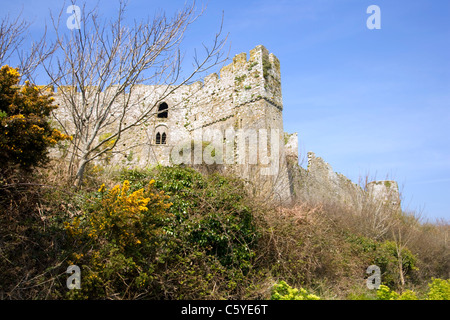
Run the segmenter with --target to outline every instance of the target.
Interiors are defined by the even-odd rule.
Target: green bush
[[[377,298],[380,300],[396,300],[399,298],[399,294],[394,291],[391,290],[388,286],[384,285],[380,285],[380,286],[377,290]]]
[[[450,300],[450,280],[446,280],[434,278],[428,285],[429,288],[426,294],[426,300]],[[381,285],[376,293],[379,300],[419,300],[417,293],[411,290],[405,290],[402,294],[398,294],[398,293],[392,290],[386,285]]]
[[[427,295],[428,300],[450,300],[450,279],[445,280],[433,278],[431,283],[428,284],[429,288]]]
[[[205,251],[209,254],[217,257],[223,266],[232,268],[236,267],[244,271],[249,270],[254,253],[252,249],[258,238],[258,234],[254,222],[253,210],[248,204],[248,199],[242,183],[237,179],[224,177],[217,174],[203,175],[192,168],[174,167],[158,167],[153,172],[143,173],[131,172],[136,182],[139,186],[151,176],[155,176],[155,187],[169,195],[173,204],[168,211],[175,217],[163,228],[166,232],[183,241],[186,246],[193,246]]]
[[[399,257],[397,251],[395,242],[391,241],[385,241],[378,244],[376,249],[374,259],[372,263],[380,267],[382,274],[382,282],[387,285],[391,287],[399,287],[399,259],[401,259],[402,265],[402,270],[405,277],[409,277],[412,271],[416,269],[415,265],[417,259],[411,251],[406,248],[403,249],[401,253],[401,257]]]
[[[91,195],[86,204],[83,215],[75,217],[65,226],[72,242],[68,244],[69,263],[82,266],[84,283],[81,290],[70,291],[69,297],[78,299],[119,297],[129,299],[139,297],[158,299],[166,298],[175,299],[227,298],[232,296],[243,297],[253,286],[252,280],[263,274],[252,271],[254,254],[253,245],[257,238],[256,228],[253,222],[253,210],[247,203],[246,194],[241,183],[237,180],[214,175],[204,176],[193,169],[176,167],[159,167],[151,171],[138,171],[122,172],[121,179],[130,179],[108,191],[104,185]],[[148,184],[148,189],[136,188]]]
[[[160,241],[164,237],[162,227],[166,219],[170,219],[167,209],[171,206],[166,195],[154,189],[154,180],[151,180],[146,189],[141,189],[131,192],[129,182],[125,181],[122,186],[118,185],[108,191],[103,184],[95,195],[90,199],[83,215],[75,217],[70,223],[67,222],[65,227],[75,249],[71,254],[68,264],[83,265],[83,284],[81,290],[74,290],[69,292],[69,298],[99,298],[116,296],[122,298],[134,298],[142,294],[151,294],[154,288],[153,275],[157,262],[157,251]]]
[[[271,300],[320,300],[320,297],[310,293],[306,290],[302,288],[299,289],[290,287],[285,281],[281,281],[274,285],[272,289]]]
[[[411,290],[406,290],[399,296],[398,300],[418,300],[417,293]]]
[[[398,288],[400,283],[399,278],[399,259],[401,258],[403,274],[408,278],[416,268],[417,258],[409,249],[403,248],[401,252],[401,257],[398,256],[397,250],[395,242],[387,240],[383,241],[378,241],[365,237],[352,234],[348,234],[346,240],[351,243],[353,249],[359,257],[364,257],[367,265],[377,265],[381,270],[381,274],[382,283],[389,287]]]

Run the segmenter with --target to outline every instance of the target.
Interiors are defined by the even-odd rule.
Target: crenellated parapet
[[[281,89],[281,82],[280,63],[277,57],[271,53],[262,45],[259,45],[250,51],[250,56],[247,60],[247,53],[241,53],[234,56],[231,63],[221,68],[219,75],[215,73],[206,76],[203,81],[198,81],[192,84],[179,87],[176,94],[190,101],[206,101],[209,99],[213,101],[217,100],[220,94],[220,102],[224,105],[237,106],[263,99],[281,111],[283,107]],[[143,84],[134,86],[133,93],[136,97],[145,93],[158,93],[160,85],[145,85]],[[56,89],[56,95],[65,95],[80,92],[79,88],[72,86],[61,86]],[[84,92],[95,94],[100,93],[99,87],[93,86],[85,86]],[[103,90],[103,93],[116,92],[118,85],[112,85]],[[200,102],[195,105],[201,104]]]
[[[271,53],[263,46],[259,45],[250,51],[250,58],[247,60],[247,53],[242,53],[235,56],[232,63],[223,67],[220,71],[220,78],[224,81],[229,82],[234,89],[233,94],[234,103],[238,105],[248,101],[262,98],[272,102],[275,105],[282,109],[281,79],[280,68],[280,63],[277,57]]]

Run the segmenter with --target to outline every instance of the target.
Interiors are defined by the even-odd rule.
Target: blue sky
[[[230,57],[241,52],[247,52],[261,43],[281,60],[281,65],[285,131],[298,132],[300,157],[305,157],[306,152],[313,151],[332,165],[334,170],[342,173],[356,182],[366,175],[379,179],[389,178],[397,180],[401,187],[404,209],[419,211],[428,219],[443,218],[450,221],[450,0],[367,0],[219,1],[210,0],[206,11],[188,31],[185,38],[186,60],[192,55],[192,49],[210,41],[219,27],[221,17],[224,12],[224,32],[229,34]],[[56,12],[64,6],[63,1],[5,1],[1,0],[1,17],[9,12],[13,16],[22,10],[24,18],[34,22],[30,31],[31,37],[42,33],[45,23],[50,24],[49,10]],[[162,9],[170,15],[184,5],[184,1],[129,0],[128,17],[139,20]],[[381,8],[381,30],[370,30],[366,27],[367,7],[374,4]],[[106,16],[113,14],[117,6],[117,1],[98,0],[101,13]]]

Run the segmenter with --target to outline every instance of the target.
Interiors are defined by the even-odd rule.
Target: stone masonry
[[[128,131],[122,137],[114,153],[106,154],[96,161],[103,166],[123,166],[129,168],[141,168],[159,165],[168,165],[179,164],[174,159],[182,158],[186,161],[186,152],[191,150],[190,161],[197,155],[214,154],[213,159],[218,160],[217,155],[224,155],[227,150],[233,150],[232,160],[225,163],[216,160],[214,168],[222,172],[232,173],[244,179],[252,192],[256,195],[273,195],[272,199],[286,204],[297,198],[314,197],[318,200],[330,197],[340,201],[350,201],[348,194],[361,191],[349,179],[332,171],[331,167],[313,154],[308,154],[308,166],[307,171],[298,165],[298,140],[297,133],[291,134],[285,133],[283,129],[281,81],[280,63],[277,57],[260,44],[251,51],[249,56],[245,53],[237,54],[231,63],[221,68],[219,75],[215,73],[206,76],[203,81],[180,87],[162,101],[157,99],[169,88],[165,86],[140,86],[132,93],[137,96],[144,93],[149,94],[148,105],[158,101],[156,112],[141,126]],[[62,88],[58,88],[55,98],[59,106],[58,117],[65,127],[73,127],[69,113],[61,98]],[[269,163],[262,161],[262,155],[256,151],[266,144]],[[370,190],[386,199],[386,194],[375,182]],[[99,135],[97,139],[104,139],[110,133],[106,130]],[[238,141],[245,141],[245,148],[237,147]],[[396,184],[389,183],[390,192],[395,188]],[[135,116],[131,113],[127,115],[131,120]],[[194,150],[200,141],[200,150]],[[243,140],[239,140],[240,134],[244,134]],[[257,155],[252,161],[252,152]],[[379,185],[387,186],[386,182]],[[211,144],[208,148],[208,140]]]
[[[275,197],[284,203],[292,200],[289,185],[284,144],[284,137],[282,113],[283,107],[281,89],[280,63],[276,56],[270,53],[264,46],[260,45],[251,50],[248,58],[246,53],[237,54],[231,63],[221,68],[220,75],[214,73],[205,77],[203,82],[198,82],[180,87],[157,105],[159,113],[155,112],[142,126],[126,132],[122,137],[114,153],[105,154],[98,162],[104,165],[120,165],[130,168],[136,167],[140,168],[157,165],[173,165],[173,155],[179,155],[178,151],[183,150],[194,141],[205,141],[205,136],[210,132],[221,133],[223,144],[217,148],[229,145],[234,151],[234,160],[225,164],[220,164],[220,170],[233,173],[244,179],[255,193],[264,194],[275,193]],[[60,106],[57,112],[65,127],[72,127],[70,113],[65,107],[61,91],[68,88],[59,88],[54,98]],[[141,86],[133,92],[137,96],[143,93],[150,93],[149,104],[156,102],[168,86]],[[271,158],[271,163],[264,163],[258,154],[256,163],[250,159],[252,151],[255,152],[261,145],[262,138],[267,139],[268,154]],[[257,140],[246,137],[246,149],[236,148],[238,135],[227,137],[227,130],[241,131],[247,134],[256,132]],[[103,139],[109,135],[106,129],[97,139]],[[276,165],[276,170],[268,175],[266,170]],[[274,141],[279,148],[273,150]],[[131,120],[134,114],[128,114]],[[260,132],[261,128],[267,131]],[[277,159],[272,158],[277,155]]]

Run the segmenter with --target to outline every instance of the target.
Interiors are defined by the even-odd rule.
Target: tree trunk
[[[399,251],[398,256],[398,261],[399,273],[401,285],[401,290],[403,293],[405,282],[403,270],[403,265],[402,260],[401,251]]]
[[[75,178],[74,185],[78,188],[80,188],[81,187],[84,176],[85,170],[88,163],[89,162],[85,159],[83,159],[80,164],[77,171]]]

